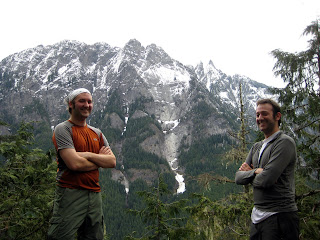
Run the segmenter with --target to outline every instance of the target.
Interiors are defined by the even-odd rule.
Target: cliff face
[[[94,111],[88,122],[103,130],[116,152],[119,166],[113,172],[113,179],[118,179],[128,188],[129,182],[141,177],[150,183],[156,178],[158,170],[184,175],[184,167],[179,164],[180,149],[183,144],[185,150],[201,139],[209,138],[215,135],[226,135],[227,130],[235,130],[238,124],[239,106],[239,83],[242,83],[243,94],[248,115],[253,114],[255,101],[259,98],[268,96],[266,86],[243,76],[228,76],[216,68],[211,61],[205,67],[201,62],[197,67],[186,66],[173,59],[162,49],[154,44],[144,47],[136,40],[131,40],[122,48],[114,48],[104,43],[89,45],[74,41],[65,41],[49,46],[40,46],[9,56],[0,62],[0,119],[14,125],[22,121],[37,121],[40,125],[38,135],[49,136],[53,127],[69,117],[63,100],[71,90],[80,87],[88,88],[93,93]],[[155,159],[156,168],[131,165],[139,156],[131,156],[126,146],[140,148],[149,159]]]

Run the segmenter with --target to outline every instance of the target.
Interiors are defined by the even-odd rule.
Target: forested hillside
[[[110,78],[110,84],[116,87],[108,92],[98,91],[96,100],[107,101],[106,105],[100,106],[90,119],[90,124],[100,127],[107,137],[117,158],[117,165],[115,169],[100,170],[100,180],[103,196],[103,208],[105,223],[105,239],[119,240],[128,239],[248,239],[249,233],[250,216],[253,205],[252,189],[236,186],[233,180],[236,171],[251,147],[252,143],[261,139],[261,135],[253,130],[247,110],[244,106],[248,97],[241,86],[249,83],[239,80],[237,103],[226,102],[216,94],[218,86],[212,83],[211,90],[206,89],[190,69],[175,63],[188,78],[187,82],[181,74],[180,82],[173,79],[168,85],[155,83],[158,78],[154,76],[146,81],[134,69],[137,65],[130,65],[131,58],[126,62],[122,62],[120,74],[112,78],[114,64],[108,71]],[[0,193],[0,239],[45,239],[52,211],[55,183],[56,166],[55,155],[51,141],[52,130],[49,124],[54,113],[46,111],[45,103],[28,97],[27,92],[18,92],[19,88],[12,88],[11,80],[18,76],[17,85],[30,87],[35,92],[40,84],[23,79],[17,72],[9,76],[7,71],[1,73],[1,84],[6,86],[6,90],[1,90],[0,100],[13,102],[25,100],[26,106],[17,106],[16,110],[19,114],[10,119],[11,113],[8,105],[1,114],[0,156],[0,182],[2,187]],[[295,139],[298,149],[298,162],[296,168],[296,200],[298,205],[300,221],[300,239],[317,239],[320,233],[320,139],[319,134],[320,114],[320,44],[319,19],[306,27],[304,34],[311,37],[307,51],[296,53],[289,53],[278,50],[271,52],[276,61],[274,71],[286,84],[285,88],[272,90],[282,106],[283,119],[281,129]],[[122,53],[137,57],[134,53],[133,49],[145,50],[136,42],[131,42]],[[177,194],[178,183],[175,178],[179,173],[183,174],[186,191]],[[66,110],[60,105],[56,109],[61,109],[55,120],[68,118]],[[48,105],[54,105],[51,98],[59,91],[53,88],[47,92]],[[111,49],[105,56],[105,60],[117,55],[115,50]],[[159,51],[162,60],[171,61],[163,51]],[[230,80],[219,82],[225,84],[223,90],[228,91]],[[151,92],[146,90],[151,86],[156,89],[163,92]],[[166,103],[160,102],[162,94],[167,95]],[[142,61],[132,61],[144,70]],[[173,88],[179,95],[169,96]],[[4,99],[7,90],[10,99]],[[24,115],[18,125],[15,121]],[[152,46],[148,51],[155,51],[156,47]],[[54,73],[49,80],[54,82]],[[124,77],[126,81],[116,82]]]

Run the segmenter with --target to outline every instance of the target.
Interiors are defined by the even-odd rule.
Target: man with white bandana
[[[295,193],[294,170],[297,157],[295,141],[292,138],[280,131],[281,116],[280,107],[276,102],[270,99],[262,99],[257,102],[256,115],[256,122],[260,130],[264,133],[265,139],[254,144],[249,153],[246,160],[241,166],[237,172],[235,178],[236,183],[242,185],[253,184],[254,206],[251,217],[252,222],[250,232],[250,240],[275,240],[279,239],[295,240],[299,240],[299,219],[297,213],[297,207],[295,201]]]
[[[52,240],[61,239],[65,240],[74,239],[77,233],[78,239],[103,239],[104,231],[104,226],[102,208],[101,190],[99,183],[99,168],[114,168],[116,164],[116,159],[103,133],[98,129],[88,125],[86,121],[92,111],[93,103],[91,94],[86,88],[80,88],[71,92],[65,100],[70,114],[70,118],[55,127],[52,139],[57,152],[57,161],[58,165],[57,178],[57,185],[52,219],[50,221],[50,227],[48,233],[48,239]]]

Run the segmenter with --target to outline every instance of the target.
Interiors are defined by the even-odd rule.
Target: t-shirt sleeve
[[[72,129],[65,124],[61,124],[57,125],[54,131],[53,141],[58,151],[59,150],[69,148],[75,148],[73,143],[72,136]]]
[[[89,128],[91,129],[99,136],[100,140],[100,147],[104,146],[109,147],[110,147],[110,146],[106,138],[100,129],[98,128],[93,127],[88,125]]]
[[[104,146],[109,147],[110,147],[108,142],[106,138],[102,132],[101,135],[101,136],[103,140]]]

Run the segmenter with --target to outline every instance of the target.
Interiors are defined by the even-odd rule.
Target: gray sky
[[[122,47],[131,39],[136,39],[146,46],[153,43],[163,48],[170,56],[184,64],[195,65],[201,61],[205,64],[212,60],[216,67],[229,75],[237,74],[244,75],[254,80],[270,85],[280,87],[284,86],[283,81],[274,77],[272,71],[274,60],[269,53],[275,49],[291,52],[306,50],[308,38],[300,36],[306,26],[320,17],[320,0],[225,0],[221,1],[215,0],[86,0],[11,0],[1,1],[0,6],[1,11],[0,18],[1,25],[0,50],[0,60],[11,54],[40,45],[50,45],[66,39],[75,40],[89,44],[100,42],[105,42],[114,47]]]

